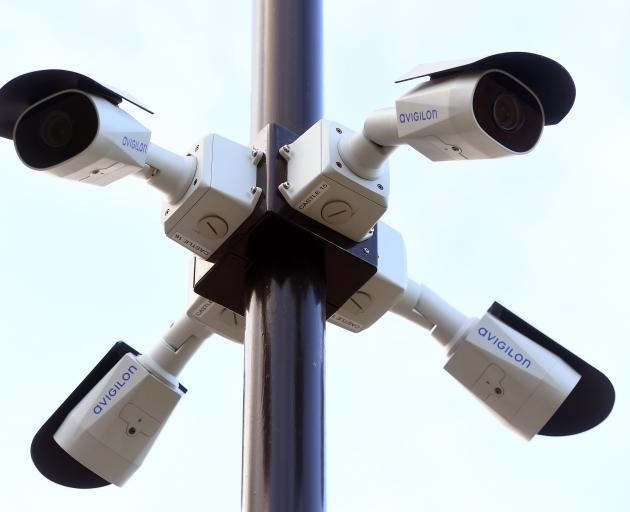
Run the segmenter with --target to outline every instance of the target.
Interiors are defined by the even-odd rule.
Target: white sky
[[[537,149],[526,157],[489,161],[434,164],[406,147],[391,157],[392,194],[386,220],[406,236],[410,276],[429,285],[467,314],[478,317],[496,299],[605,372],[617,388],[617,405],[609,419],[595,430],[570,438],[536,438],[528,444],[504,427],[442,369],[446,354],[429,336],[401,318],[385,317],[368,332],[356,336],[331,326],[327,336],[327,488],[329,511],[554,511],[629,511],[627,458],[629,453],[628,290],[630,283],[630,170],[627,162],[629,99],[630,3],[618,1],[442,2],[356,2],[325,1],[325,116],[357,129],[371,109],[388,106],[407,89],[392,82],[415,64],[514,50],[538,52],[558,60],[572,73],[578,90],[575,108],[561,124],[547,129]],[[0,270],[0,319],[3,329],[5,391],[0,395],[3,419],[0,429],[0,510],[94,511],[238,510],[240,506],[242,347],[217,337],[206,343],[181,377],[190,392],[180,404],[144,464],[125,487],[83,491],[62,488],[40,477],[29,459],[30,441],[34,432],[117,339],[122,339],[142,351],[149,348],[184,307],[187,252],[162,235],[159,195],[133,178],[102,189],[40,175],[21,166],[8,140],[0,141],[4,193],[0,213],[3,242]],[[153,141],[181,153],[204,133],[215,132],[247,145],[249,136],[251,16],[249,1],[217,2],[27,1],[2,3],[0,83],[37,68],[74,69],[129,91],[156,111],[155,117],[127,109],[154,130]]]

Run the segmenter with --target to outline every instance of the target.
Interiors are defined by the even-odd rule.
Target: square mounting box
[[[351,239],[359,243],[370,235],[370,231],[386,211],[389,192],[389,173],[387,161],[382,166],[378,180],[369,180],[362,178],[350,170],[343,162],[338,149],[340,138],[354,134],[351,130],[337,123],[325,120],[320,120],[293,143],[283,153],[288,160],[288,170],[287,181],[280,187],[280,191],[289,204],[301,213]]]
[[[261,189],[255,187],[257,170],[251,159],[251,149],[214,134],[211,134],[197,142],[190,151],[197,159],[197,167],[192,185],[185,194],[176,204],[164,203],[162,210],[164,229],[167,236],[203,259],[208,259],[236,230],[253,212],[261,194]]]

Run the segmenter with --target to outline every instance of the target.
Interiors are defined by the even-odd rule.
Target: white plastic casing
[[[389,177],[388,164],[384,163],[376,180],[363,179],[350,170],[343,162],[337,149],[342,136],[353,133],[349,129],[333,122],[320,120],[290,145],[288,156],[288,188],[281,186],[279,190],[294,209],[324,225],[355,241],[363,240],[387,209],[389,190]]]
[[[403,239],[400,233],[381,221],[377,228],[378,266],[377,273],[370,278],[340,309],[329,318],[330,322],[351,331],[359,332],[369,327],[391,309],[400,299],[404,293],[407,285],[407,274],[406,253]]]
[[[38,105],[56,96],[70,92],[81,94],[89,99],[94,106],[98,119],[98,130],[91,144],[82,152],[58,165],[44,169],[37,169],[60,177],[95,185],[104,186],[141,170],[145,165],[151,132],[126,112],[103,98],[77,90],[65,90],[45,98],[29,107],[20,117],[15,124],[16,128],[25,114]],[[23,163],[29,167],[20,156]],[[14,129],[14,143],[16,130]]]
[[[426,81],[404,95],[396,101],[396,119],[398,142],[391,140],[387,141],[372,137],[372,133],[367,129],[367,133],[374,142],[385,145],[395,145],[406,143],[433,161],[495,158],[523,153],[516,152],[505,147],[485,132],[476,121],[473,111],[473,97],[476,86],[482,76],[490,72],[502,73],[516,81],[536,98],[542,112],[542,105],[531,89],[511,75],[500,70],[486,70]]]
[[[182,396],[182,391],[165,380],[158,379],[145,368],[133,354],[127,354],[108,373],[75,407],[66,418],[55,434],[54,439],[66,452],[83,465],[109,482],[119,486],[123,485],[138,468],[153,444],[167,419]]]
[[[187,315],[191,318],[201,323],[218,334],[232,341],[242,344],[244,339],[245,321],[244,317],[217,303],[195,294],[195,299],[192,301],[187,310]]]
[[[490,314],[487,314],[468,331],[465,337],[450,348],[448,361],[445,369],[518,433],[527,439],[531,439],[550,419],[579,381],[580,375],[558,357],[523,335],[501,322]]]
[[[211,268],[213,264],[194,257],[191,264],[191,277],[189,280],[190,286],[188,290],[188,297],[189,305],[186,313],[188,317],[201,323],[213,331],[230,340],[239,343],[243,343],[245,327],[245,318],[233,311],[203,297],[198,295],[194,291],[194,286],[199,279]]]
[[[188,190],[175,204],[164,202],[162,214],[165,232],[167,236],[206,261],[222,244],[246,219],[253,211],[261,193],[260,189],[256,187],[256,167],[251,159],[251,149],[214,134],[211,134],[198,142],[190,151],[197,159],[196,173]]]

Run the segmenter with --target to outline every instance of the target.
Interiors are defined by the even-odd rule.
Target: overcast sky
[[[515,50],[542,53],[565,65],[577,83],[577,103],[563,122],[546,130],[536,150],[525,156],[491,161],[433,163],[406,147],[391,156],[391,198],[385,220],[405,236],[410,276],[434,289],[469,316],[480,316],[496,299],[607,374],[616,386],[617,404],[610,418],[596,429],[574,437],[521,439],[494,417],[442,369],[447,356],[432,338],[404,319],[388,316],[359,336],[330,325],[327,332],[327,509],[337,512],[408,511],[628,511],[629,393],[630,181],[628,158],[630,3],[621,1],[439,2],[325,1],[325,117],[358,130],[371,109],[390,106],[409,87],[392,82],[417,64]],[[30,441],[36,430],[117,339],[122,339],[141,351],[148,350],[186,306],[187,252],[164,236],[160,219],[160,195],[132,177],[103,189],[31,172],[20,164],[9,140],[0,140],[0,166],[4,178],[1,208],[0,305],[4,352],[0,477],[0,509],[15,512],[136,510],[236,511],[240,508],[243,347],[216,336],[207,341],[181,377],[189,389],[143,465],[125,486],[83,491],[62,488],[42,478],[29,460]],[[76,70],[129,91],[157,113],[151,117],[128,104],[122,106],[153,130],[153,141],[181,154],[201,136],[213,131],[245,145],[249,142],[251,31],[251,1],[94,2],[25,0],[2,3],[0,84],[31,70],[53,68]]]

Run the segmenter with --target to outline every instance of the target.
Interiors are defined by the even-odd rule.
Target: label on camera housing
[[[211,256],[212,252],[207,248],[195,241],[190,239],[178,232],[172,234],[172,239],[198,256],[206,260]]]
[[[335,312],[330,319],[334,323],[342,327],[355,332],[359,332],[363,329],[363,325],[353,320],[347,318]]]
[[[306,210],[312,206],[317,201],[329,190],[330,186],[326,181],[322,181],[318,186],[309,193],[301,200],[297,206],[298,211]]]

